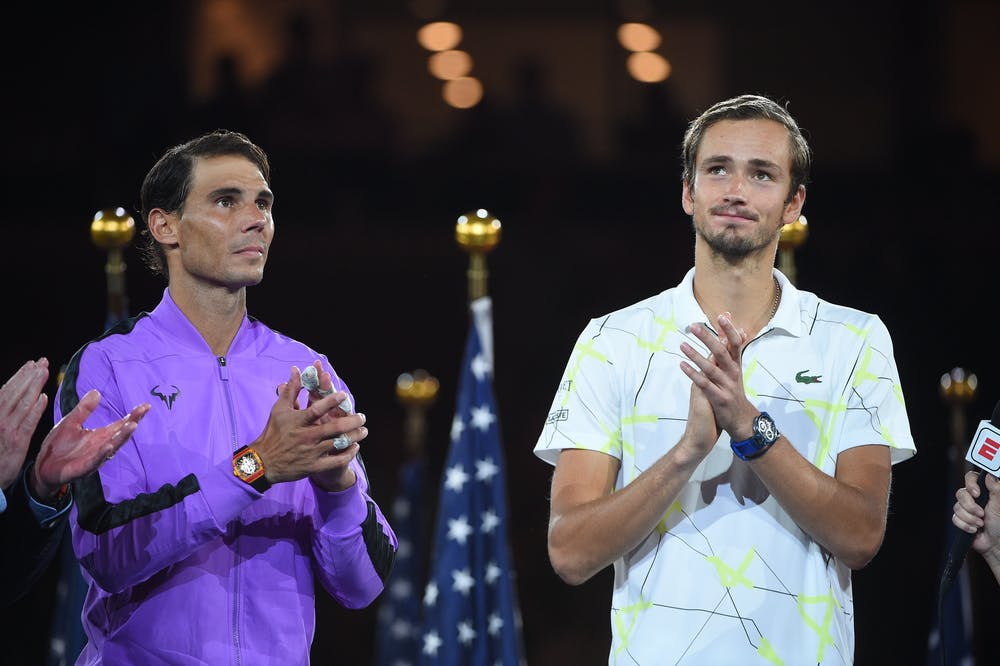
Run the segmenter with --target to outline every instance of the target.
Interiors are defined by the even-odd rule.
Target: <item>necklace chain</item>
[[[771,311],[768,320],[769,322],[774,317],[778,308],[780,301],[782,291],[780,283],[777,278],[773,278],[775,288],[773,301]]]

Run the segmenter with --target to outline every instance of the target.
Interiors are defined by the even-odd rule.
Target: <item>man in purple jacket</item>
[[[369,491],[358,442],[368,436],[364,415],[352,412],[353,397],[323,355],[246,315],[246,287],[260,283],[274,231],[267,155],[241,133],[218,130],[168,150],[148,173],[140,190],[146,263],[168,278],[162,299],[153,311],[127,320],[81,348],[70,362],[56,401],[56,418],[69,411],[88,390],[96,387],[104,398],[89,420],[99,425],[123,417],[137,404],[152,403],[141,428],[96,474],[76,484],[71,524],[74,548],[89,587],[82,618],[88,642],[76,664],[307,664],[315,627],[314,578],[345,608],[365,608],[382,592],[398,546],[394,534]],[[320,386],[304,393],[299,368],[316,368]]]

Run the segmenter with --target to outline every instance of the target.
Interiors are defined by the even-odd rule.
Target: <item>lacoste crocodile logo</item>
[[[174,402],[181,393],[180,389],[174,385],[170,385],[173,392],[166,394],[158,390],[160,385],[156,385],[151,389],[150,394],[158,397],[162,400],[169,410],[171,409]]]
[[[808,369],[797,372],[795,376],[795,381],[802,384],[822,383],[821,375],[806,375],[809,371]]]

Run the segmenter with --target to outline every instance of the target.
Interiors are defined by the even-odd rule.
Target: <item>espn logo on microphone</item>
[[[997,476],[1000,471],[1000,430],[988,421],[981,422],[966,456],[967,461]]]

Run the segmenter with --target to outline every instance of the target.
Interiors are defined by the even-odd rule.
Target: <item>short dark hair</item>
[[[167,268],[164,248],[149,232],[148,215],[151,210],[159,208],[171,213],[181,211],[191,188],[195,159],[225,156],[242,156],[258,167],[266,182],[270,182],[270,165],[266,153],[241,132],[218,129],[168,149],[151,168],[144,178],[140,192],[140,214],[144,227],[140,230],[139,249],[144,262],[153,273],[167,278]]]
[[[690,123],[685,133],[682,149],[683,172],[682,177],[689,187],[693,189],[694,183],[695,159],[705,133],[710,126],[722,120],[744,120],[763,119],[776,121],[784,126],[788,132],[791,158],[791,183],[786,201],[790,201],[797,191],[800,185],[805,185],[808,181],[812,158],[812,152],[796,121],[784,107],[771,99],[761,95],[745,94],[716,103]]]

